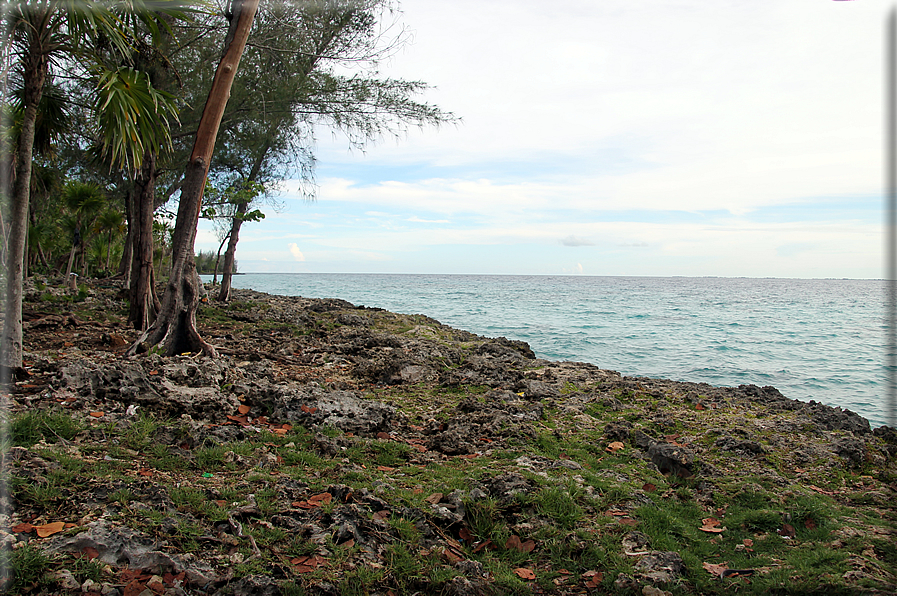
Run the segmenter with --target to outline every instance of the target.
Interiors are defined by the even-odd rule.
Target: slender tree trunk
[[[172,243],[172,265],[170,278],[163,298],[162,307],[153,325],[142,334],[127,353],[133,354],[150,345],[163,343],[166,355],[199,351],[214,356],[216,351],[201,338],[196,328],[196,312],[200,297],[200,281],[196,271],[194,256],[195,237],[204,189],[217,134],[231,88],[260,0],[233,0],[231,22],[224,45],[224,54],[218,66],[197,132],[192,154],[186,167]]]
[[[225,253],[224,265],[221,284],[217,300],[225,302],[229,301],[231,289],[236,247],[239,240],[239,234],[243,221],[242,217],[246,214],[249,202],[239,203],[236,216],[232,220],[232,225],[229,237],[228,247]]]
[[[218,252],[217,250],[215,265],[213,273],[213,280],[212,282],[213,286],[217,284],[217,273],[218,275],[221,253],[225,243],[231,238],[230,233],[228,233],[219,245]]]
[[[125,193],[125,214],[127,226],[127,231],[121,258],[116,275],[123,277],[123,287],[130,288],[131,280],[131,271],[133,248],[133,238],[134,222],[137,218],[134,214],[134,191],[130,190]]]
[[[142,331],[148,329],[155,319],[159,308],[154,298],[153,283],[154,279],[153,264],[153,238],[152,233],[154,188],[156,176],[156,156],[148,149],[144,155],[141,168],[136,178],[134,194],[132,198],[133,219],[131,223],[133,244],[132,249],[131,279],[129,296],[130,300],[129,321],[135,329]]]
[[[107,252],[104,269],[107,273],[109,270],[111,258],[111,249],[113,233],[113,230],[110,230],[107,237]]]
[[[228,247],[225,254],[225,260],[221,285],[217,299],[218,301],[229,302],[235,262],[235,253],[239,238],[239,233],[250,202],[239,204],[236,215],[232,220],[232,226],[229,235]],[[272,146],[273,137],[279,124],[275,124],[273,130],[269,131],[267,139],[255,161],[248,177],[248,182],[255,182],[259,176],[267,154]]]
[[[6,320],[3,328],[2,347],[0,351],[0,364],[8,369],[21,368],[23,335],[22,316],[23,271],[30,191],[33,147],[37,110],[47,73],[48,63],[38,40],[32,40],[32,46],[23,59],[24,107],[19,141],[11,210],[11,224],[7,257],[7,290],[5,310]]]

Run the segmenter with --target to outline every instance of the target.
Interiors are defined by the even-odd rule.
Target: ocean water
[[[274,294],[340,299],[401,313],[424,314],[451,326],[490,337],[503,336],[528,342],[540,358],[589,362],[628,375],[710,383],[717,386],[772,385],[789,398],[815,401],[852,410],[867,418],[873,426],[885,425],[884,312],[885,281],[728,278],[349,274],[246,274],[234,276],[234,287],[249,288]]]

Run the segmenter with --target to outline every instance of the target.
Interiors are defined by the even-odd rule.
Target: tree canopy
[[[287,177],[302,179],[307,199],[314,199],[315,132],[323,127],[341,130],[354,147],[404,133],[408,128],[455,121],[454,115],[415,99],[428,84],[380,77],[377,65],[408,41],[394,0],[303,0],[262,3],[245,24],[246,45],[230,51],[241,14],[254,2],[231,0],[224,6],[180,0],[46,0],[37,4],[23,0],[6,2],[2,43],[13,64],[4,94],[7,148],[0,163],[0,179],[7,200],[0,214],[11,318],[20,322],[21,280],[31,271],[62,272],[78,263],[82,271],[121,278],[130,289],[133,324],[143,330],[156,322],[162,303],[154,294],[155,278],[176,277],[175,268],[195,269],[193,249],[197,223],[179,219],[163,247],[154,233],[161,218],[187,209],[218,218],[225,247],[221,299],[227,299],[241,225],[261,220],[272,205],[275,183]],[[91,211],[87,226],[84,212],[64,200],[74,183],[95,186],[103,204]],[[21,364],[21,329],[7,323],[2,361],[13,368]],[[215,125],[201,124],[211,104],[221,99]],[[218,203],[202,203],[207,182],[217,190]],[[233,78],[225,95],[216,84],[224,71]],[[203,175],[190,174],[198,159],[203,162]],[[221,70],[222,57],[233,62]],[[79,246],[72,244],[77,230]]]

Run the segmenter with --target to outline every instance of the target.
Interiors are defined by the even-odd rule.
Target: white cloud
[[[465,266],[447,255],[462,253],[472,271],[489,267],[485,254],[502,254],[495,265],[519,272],[544,260],[571,273],[634,275],[880,276],[882,236],[878,224],[851,220],[846,199],[880,195],[882,182],[881,85],[885,4],[879,0],[844,2],[757,0],[747,3],[697,3],[680,0],[604,3],[591,0],[495,0],[491,2],[422,0],[404,5],[404,21],[415,33],[415,43],[382,67],[381,76],[427,81],[438,87],[423,98],[465,118],[460,125],[410,132],[406,139],[369,146],[365,152],[347,152],[345,142],[320,134],[318,203],[303,203],[302,218],[285,214],[265,221],[253,237],[253,256],[272,238],[302,239],[303,258],[351,271],[355,263],[402,267],[425,252],[428,260],[413,271],[456,271]],[[839,218],[774,207],[824,203],[839,198]],[[284,183],[285,197],[301,198],[299,182]],[[565,246],[591,246],[576,253],[575,267]],[[271,243],[270,255],[282,254],[282,243]],[[775,219],[787,211],[789,222]]]
[[[289,243],[289,250],[293,257],[293,261],[303,262],[306,260],[304,255],[296,243]]]
[[[594,246],[594,243],[592,241],[572,235],[569,235],[561,240],[561,243],[565,246],[573,247],[588,246]]]

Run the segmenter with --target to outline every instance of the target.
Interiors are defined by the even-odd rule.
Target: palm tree
[[[87,265],[84,257],[86,241],[88,232],[99,212],[105,206],[105,198],[102,190],[95,184],[79,182],[72,182],[66,187],[63,197],[63,201],[75,218],[74,236],[66,272],[66,279],[70,278],[76,253],[80,252],[82,256],[82,276]]]
[[[22,91],[22,114],[17,146],[14,151],[15,165],[13,169],[12,208],[7,259],[7,285],[6,318],[0,352],[0,363],[8,369],[20,368],[22,361],[22,332],[21,311],[24,258],[30,196],[31,166],[39,104],[52,66],[72,57],[70,64],[92,63],[94,55],[89,52],[92,40],[100,39],[123,57],[129,55],[133,26],[138,19],[147,24],[152,31],[158,32],[159,14],[148,11],[143,0],[105,1],[75,0],[11,0],[6,7],[3,46],[10,48],[15,60]],[[179,8],[174,0],[152,0],[155,8],[163,2],[173,9]]]
[[[104,270],[109,271],[113,238],[121,235],[125,232],[124,217],[121,212],[113,210],[107,210],[98,217],[96,223],[96,228],[98,232],[107,234],[106,243],[106,257]]]

